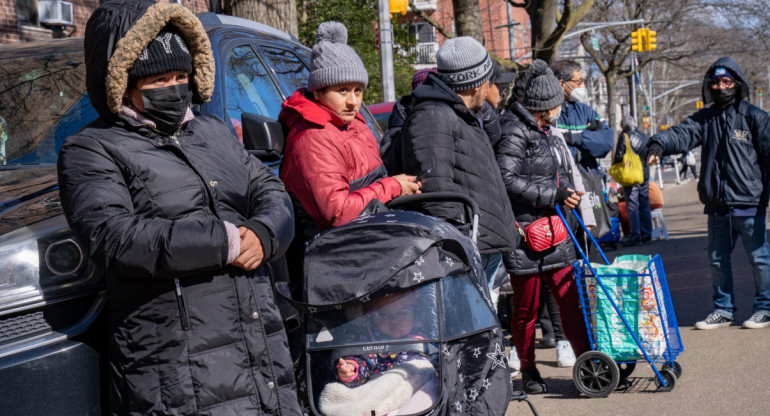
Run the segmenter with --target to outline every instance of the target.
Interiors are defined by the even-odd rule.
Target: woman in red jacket
[[[342,225],[356,218],[366,209],[380,202],[385,203],[398,196],[419,193],[420,184],[414,182],[415,177],[402,174],[388,177],[379,154],[377,142],[359,112],[362,101],[362,93],[368,82],[368,74],[359,56],[347,44],[347,32],[345,26],[337,22],[325,22],[320,25],[317,32],[317,42],[313,49],[308,87],[297,91],[283,103],[279,119],[289,130],[280,176],[293,200],[299,229],[298,238],[308,239],[320,230]]]

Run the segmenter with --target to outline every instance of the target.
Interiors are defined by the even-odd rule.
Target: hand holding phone
[[[420,173],[415,179],[414,182],[417,183],[424,181],[428,174],[429,175],[430,174],[432,170],[431,168],[427,168],[424,172]]]

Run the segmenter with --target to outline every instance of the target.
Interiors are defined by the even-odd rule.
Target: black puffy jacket
[[[488,102],[485,100],[481,111],[482,115],[483,128],[492,146],[494,147],[500,139],[501,135],[501,129],[497,110]]]
[[[491,254],[510,251],[517,242],[519,235],[514,233],[514,219],[509,201],[505,196],[502,180],[494,160],[493,150],[475,114],[470,111],[459,96],[449,88],[434,74],[428,74],[427,81],[414,90],[416,104],[404,124],[401,139],[401,158],[405,173],[415,175],[432,169],[421,189],[422,193],[450,191],[461,193],[475,199],[480,209],[478,247],[481,254]],[[456,225],[470,223],[461,204],[452,202],[424,203],[423,210],[430,215],[444,219]]]
[[[299,415],[293,372],[281,317],[274,301],[271,282],[266,266],[251,272],[227,265],[228,239],[224,221],[251,228],[263,243],[265,262],[282,254],[294,235],[291,202],[279,179],[270,170],[245,152],[223,121],[213,116],[197,116],[168,137],[120,113],[111,113],[104,100],[114,101],[114,90],[104,90],[104,83],[89,83],[90,96],[102,117],[65,141],[58,159],[60,195],[65,215],[78,240],[86,246],[92,259],[105,269],[108,298],[110,405],[112,414],[173,415],[241,415],[248,414]],[[142,24],[144,29],[130,32],[139,37],[161,29],[170,15],[172,24],[197,23],[192,13],[172,14],[182,8],[174,4],[128,1],[107,2],[94,13],[86,31],[93,45],[144,49],[142,42],[100,42],[112,36],[120,39],[130,27]],[[129,51],[91,50],[88,77],[121,76],[121,69],[108,72],[106,59],[112,56],[111,68],[121,68],[116,62]],[[184,35],[191,51],[201,38]],[[201,99],[207,99],[197,84],[193,87]],[[196,36],[206,36],[198,22]]]
[[[565,166],[570,166],[566,159],[571,157],[568,149],[548,131],[541,129],[532,115],[517,102],[509,110],[502,113],[500,117],[502,136],[495,149],[496,157],[510,202],[519,225],[523,228],[538,218],[556,214],[554,207],[557,188],[562,185],[574,189],[570,178],[572,174]],[[505,260],[505,264],[510,274],[523,275],[566,267],[572,264],[576,259],[576,251],[570,238],[553,248],[540,252],[534,252],[528,249],[523,240]]]
[[[725,107],[714,104],[691,115],[682,122],[650,138],[650,143],[657,143],[663,148],[664,154],[680,154],[702,145],[698,189],[700,201],[708,207],[758,207],[764,209],[768,202],[768,190],[766,186],[770,172],[770,115],[745,101],[749,90],[739,65],[730,58],[720,58],[707,71],[703,81],[703,98],[706,103],[712,102],[708,80],[716,67],[726,67],[740,84],[741,88],[737,89],[735,102]]]

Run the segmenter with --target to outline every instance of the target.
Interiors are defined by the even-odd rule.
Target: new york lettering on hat
[[[187,46],[183,38],[177,32],[164,29],[154,38],[140,54],[129,72],[129,80],[132,82],[138,79],[154,75],[175,71],[182,71],[188,73],[192,71],[192,59]]]

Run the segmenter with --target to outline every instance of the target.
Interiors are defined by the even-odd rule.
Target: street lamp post
[[[379,28],[381,72],[383,102],[390,102],[396,100],[395,93],[395,87],[393,63],[393,53],[392,30],[390,15],[390,6],[388,0],[378,0],[378,7]]]

